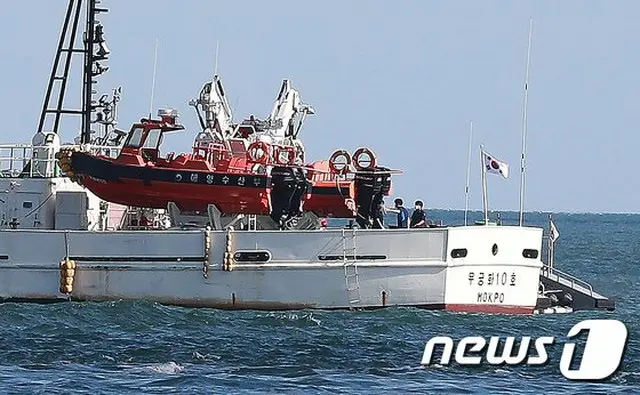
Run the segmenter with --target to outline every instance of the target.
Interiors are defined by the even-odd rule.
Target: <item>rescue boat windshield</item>
[[[145,128],[141,126],[135,126],[129,134],[128,138],[125,142],[124,147],[138,149],[138,148],[149,149],[157,149],[161,142],[162,138],[162,130],[158,128]]]
[[[138,127],[134,127],[129,134],[124,144],[124,147],[133,148],[139,148],[141,145],[143,140],[144,132],[144,128],[139,126]]]
[[[146,139],[144,140],[142,148],[147,149],[158,149],[159,146],[161,141],[162,135],[162,131],[159,129],[152,129],[147,132]]]

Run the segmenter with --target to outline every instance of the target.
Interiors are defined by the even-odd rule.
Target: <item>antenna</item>
[[[467,216],[469,205],[469,193],[470,173],[471,165],[472,145],[473,127],[473,123],[474,122],[470,121],[469,145],[468,146],[468,155],[467,170],[466,177],[465,196],[465,200],[464,223],[467,227],[467,222],[468,214]]]
[[[532,34],[533,20],[531,17],[530,19],[528,41],[526,71],[525,75],[524,94],[522,129],[522,139],[521,162],[520,198],[519,217],[519,226],[523,226],[524,220],[524,205],[525,183],[525,177],[526,161],[525,157],[526,149],[527,115],[528,97],[528,90],[529,76],[530,62],[531,42]]]
[[[219,41],[216,41],[216,45],[215,60],[214,72],[214,76],[217,75],[218,69],[218,59],[219,45]]]
[[[149,118],[152,118],[153,110],[153,105],[155,89],[156,79],[157,64],[158,44],[158,39],[157,37],[155,42],[154,59],[152,78],[152,82],[150,98],[150,103]]]

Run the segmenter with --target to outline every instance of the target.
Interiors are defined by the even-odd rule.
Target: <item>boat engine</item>
[[[358,208],[358,214],[355,220],[361,228],[369,228],[372,226],[373,218],[372,214],[377,202],[381,201],[384,197],[390,193],[391,185],[391,173],[388,168],[377,167],[370,171],[360,171],[356,173],[354,178],[355,188],[356,204]]]
[[[302,169],[289,167],[274,167],[271,171],[271,212],[270,217],[279,225],[280,229],[291,228],[287,225],[290,221],[294,221],[302,215],[301,207],[303,198],[311,189],[311,184],[308,180]]]

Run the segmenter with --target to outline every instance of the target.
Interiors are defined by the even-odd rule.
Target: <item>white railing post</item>
[[[56,165],[55,152],[48,150],[46,157],[33,157],[36,148],[45,148],[50,149],[50,146],[34,146],[30,144],[0,144],[0,171],[13,178],[21,173],[30,163],[28,175],[30,177],[38,176],[51,177],[56,177]],[[122,148],[118,146],[89,146],[88,148],[91,153],[96,154],[107,155],[112,158],[117,157]],[[38,174],[38,165],[43,163],[46,164],[47,174]],[[71,144],[60,146],[60,149],[74,147],[83,149],[80,145]],[[50,175],[48,170],[50,167],[53,169]],[[53,164],[53,166],[48,165]]]

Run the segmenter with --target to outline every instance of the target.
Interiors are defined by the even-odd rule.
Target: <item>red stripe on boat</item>
[[[469,304],[445,304],[445,310],[456,312],[480,313],[513,314],[533,314],[534,306],[525,306],[503,305]]]

